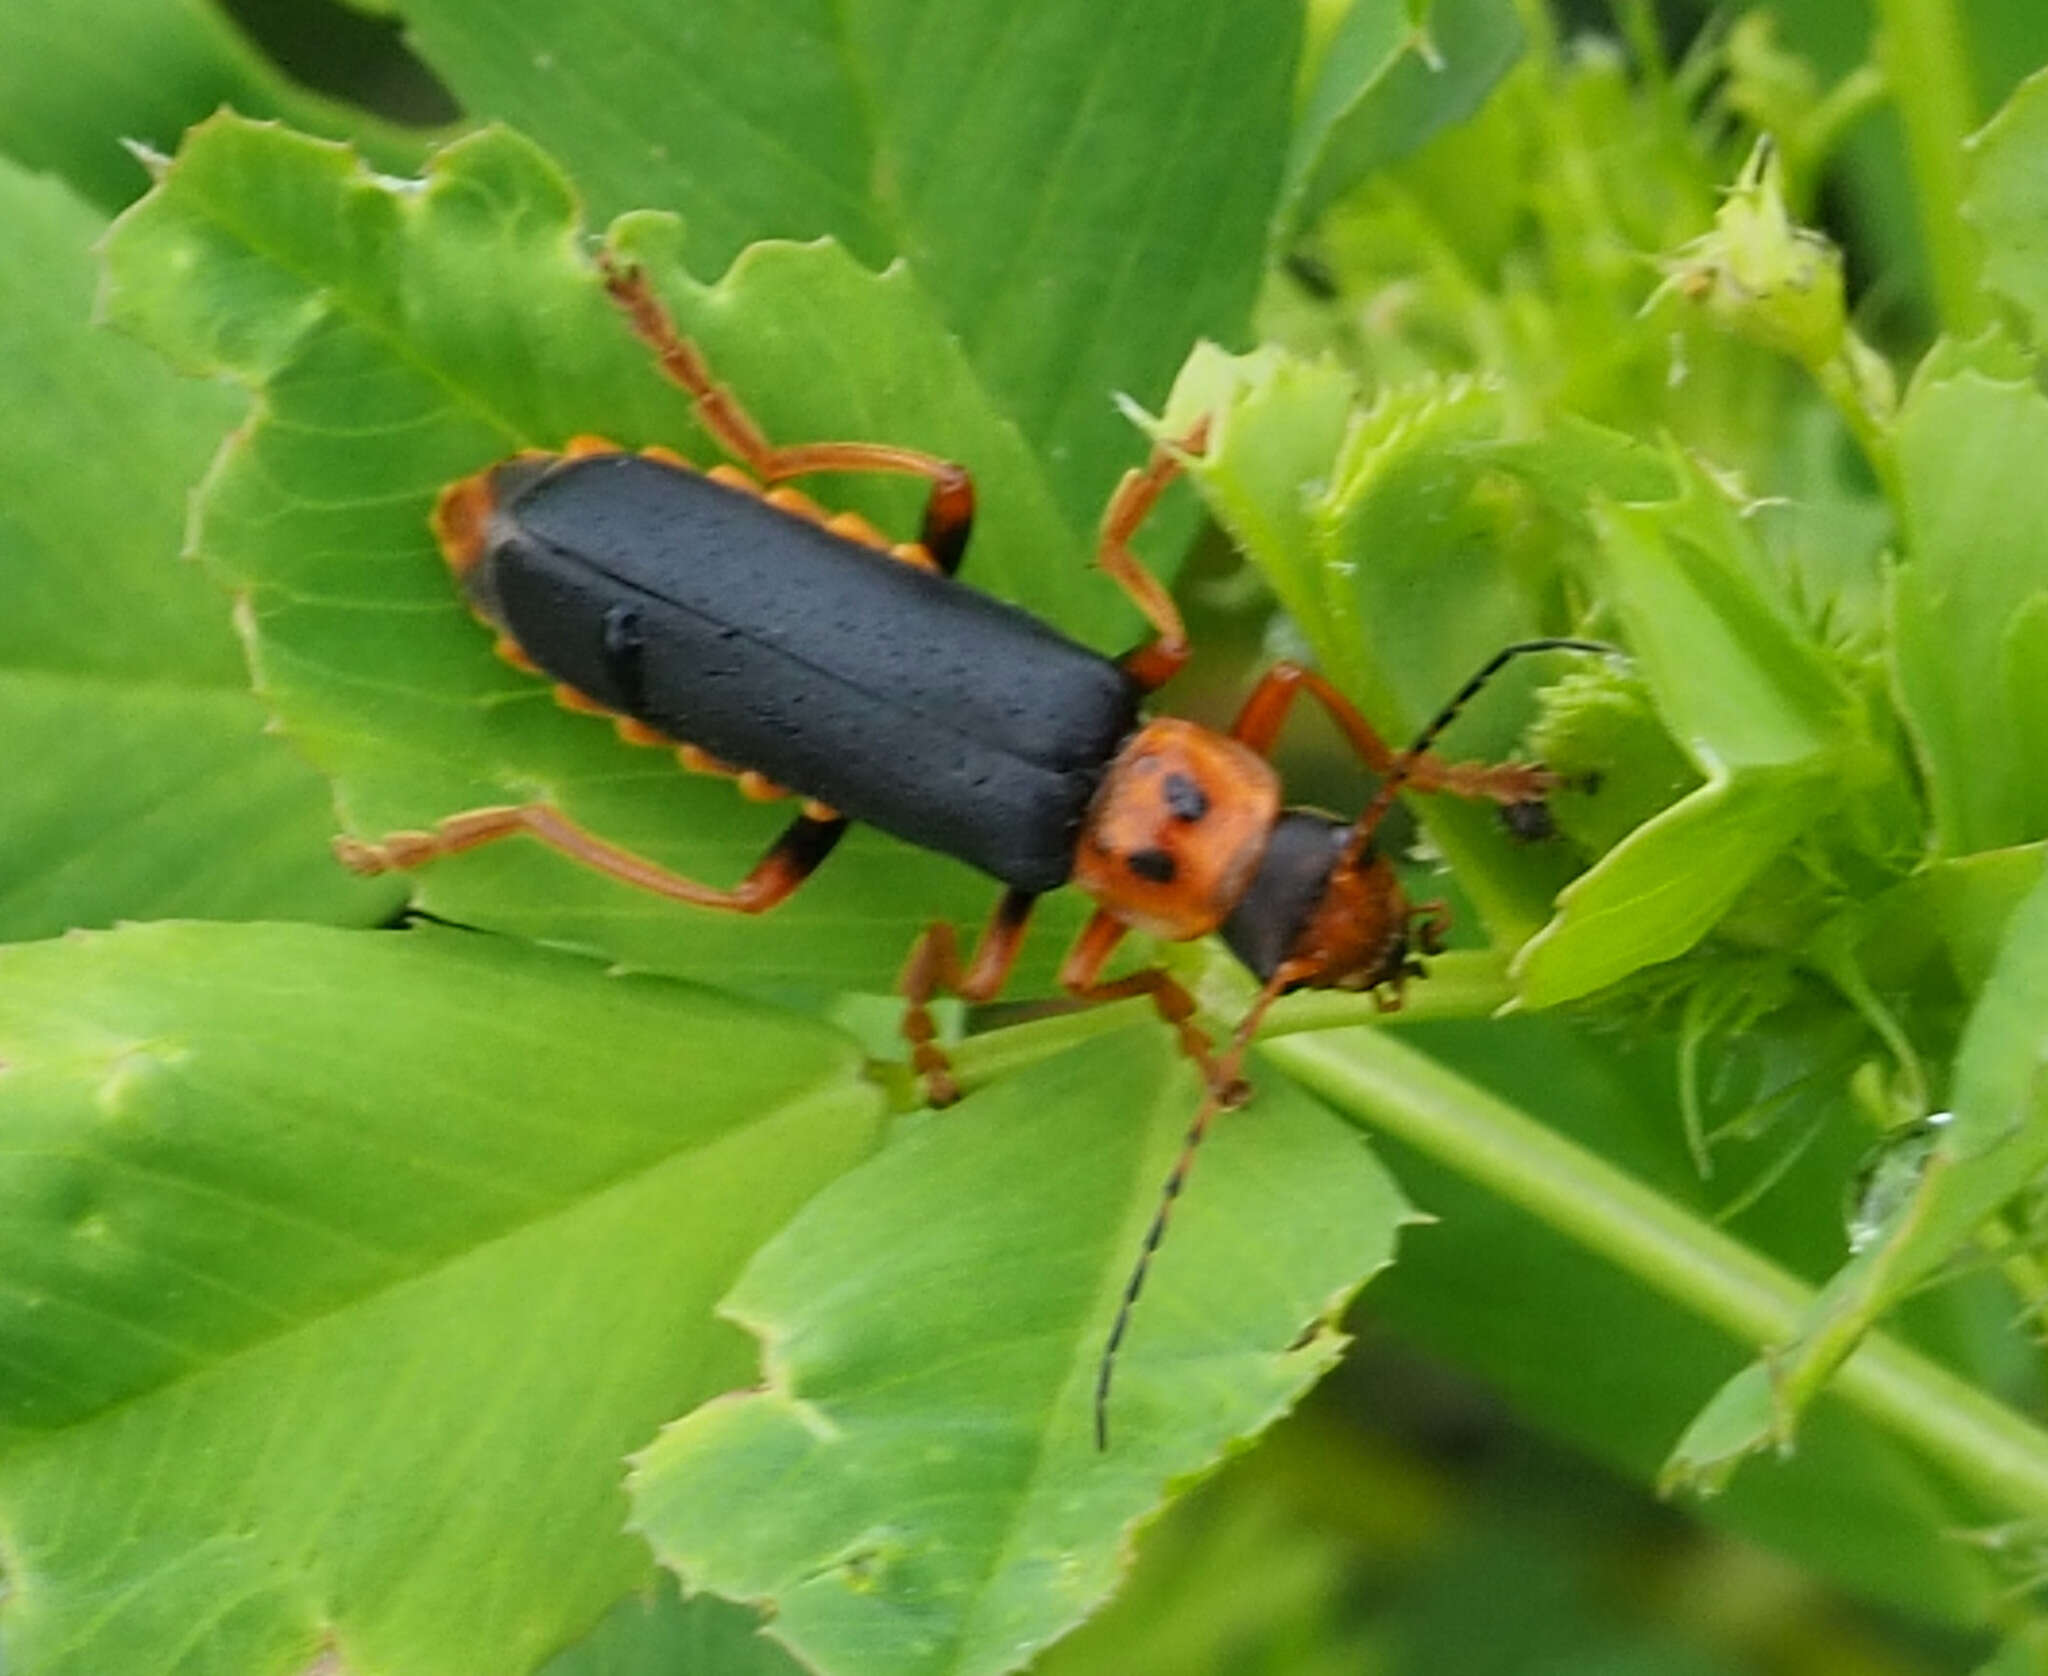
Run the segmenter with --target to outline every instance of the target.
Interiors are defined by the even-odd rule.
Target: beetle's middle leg
[[[972,478],[962,465],[916,450],[862,440],[775,446],[730,391],[716,380],[698,348],[681,334],[640,271],[609,256],[599,258],[607,291],[643,342],[653,350],[664,373],[693,397],[699,420],[722,449],[766,484],[820,471],[899,473],[925,477],[931,484],[919,541],[940,571],[952,576],[961,564],[973,522],[975,494]]]
[[[805,813],[794,819],[738,885],[725,890],[687,878],[586,832],[550,804],[525,804],[476,809],[443,819],[431,830],[393,832],[374,842],[344,836],[334,840],[335,855],[349,869],[365,876],[420,867],[432,861],[521,834],[537,839],[570,859],[625,884],[692,905],[749,914],[765,913],[791,896],[827,858],[850,824],[846,816]]]

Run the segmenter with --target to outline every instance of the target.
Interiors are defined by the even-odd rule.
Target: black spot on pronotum
[[[1174,858],[1162,849],[1148,848],[1130,852],[1125,859],[1128,869],[1139,877],[1160,885],[1171,884],[1178,873]]]
[[[1164,782],[1163,793],[1169,809],[1176,818],[1190,823],[1200,820],[1210,809],[1209,799],[1199,784],[1188,775],[1177,771],[1168,774]]]

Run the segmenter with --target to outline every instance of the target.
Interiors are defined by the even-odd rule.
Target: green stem
[[[2048,1272],[2025,1240],[2016,1233],[2003,1216],[1991,1219],[1977,1230],[1976,1243],[1996,1261],[2000,1273],[2021,1304],[2028,1324],[2035,1327],[2048,1315]]]
[[[1978,257],[1973,237],[1960,214],[1968,180],[1963,144],[1977,123],[1967,51],[1954,0],[1876,0],[1879,57],[1905,129],[1909,162],[1940,320],[1950,334],[1967,335],[1986,320],[1985,302],[1978,287]]]
[[[1849,330],[1837,355],[1810,370],[1867,460],[1880,489],[1896,513],[1903,514],[1904,488],[1893,444],[1894,397],[1888,372],[1880,358]]]
[[[1427,981],[1409,988],[1398,1011],[1386,1012],[1373,994],[1328,990],[1303,990],[1282,999],[1270,1011],[1258,1038],[1263,1043],[1280,1036],[1360,1025],[1387,1025],[1491,1017],[1513,998],[1505,955],[1489,950],[1458,950],[1431,959]]]
[[[1457,950],[1431,959],[1428,982],[1409,989],[1399,1012],[1383,1012],[1374,995],[1339,991],[1302,991],[1280,1000],[1269,1013],[1259,1036],[1261,1043],[1282,1035],[1366,1024],[1398,1024],[1491,1017],[1512,998],[1505,955],[1489,950]],[[964,1090],[980,1087],[1088,1040],[1154,1016],[1150,1001],[1138,998],[1104,1005],[1083,1006],[969,1037],[948,1049],[954,1076]],[[1229,1029],[1256,993],[1239,968],[1219,953],[1203,974],[1180,973],[1199,998],[1205,1018]],[[905,1070],[898,1079],[907,1091],[914,1081]]]
[[[956,1082],[965,1090],[980,1087],[1097,1036],[1118,1030],[1154,1014],[1149,1001],[1139,998],[1096,1006],[1082,1006],[1020,1024],[971,1036],[948,1049]]]
[[[1759,1351],[1793,1339],[1815,1297],[1811,1287],[1614,1167],[1382,1031],[1349,1031],[1270,1042],[1263,1050],[1272,1061],[1335,1106],[1415,1147],[1610,1261],[1672,1301]],[[1942,1367],[1881,1334],[1873,1334],[1842,1364],[1832,1388],[1867,1417],[1914,1445],[1994,1503],[2028,1515],[2048,1512],[2048,1433]]]

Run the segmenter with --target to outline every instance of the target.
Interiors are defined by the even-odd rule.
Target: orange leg
[[[1443,952],[1444,942],[1451,928],[1452,917],[1449,902],[1441,897],[1410,905],[1407,911],[1410,919],[1410,943],[1424,955],[1435,955]]]
[[[999,901],[966,969],[960,967],[955,929],[943,920],[930,924],[913,946],[897,986],[908,1002],[900,1031],[911,1044],[913,1064],[925,1083],[929,1103],[937,1107],[954,1103],[960,1092],[943,1049],[937,1046],[928,1003],[943,989],[973,1003],[987,1002],[1000,992],[1017,960],[1036,895],[1012,888]]]
[[[1306,690],[1325,708],[1369,770],[1383,777],[1393,772],[1404,756],[1386,744],[1363,714],[1320,674],[1290,662],[1281,662],[1267,671],[1245,701],[1231,729],[1232,737],[1267,755],[1300,691]],[[1450,763],[1426,753],[1410,757],[1404,771],[1404,782],[1421,791],[1491,799],[1507,806],[1539,799],[1558,784],[1556,775],[1529,764]]]
[[[1471,700],[1505,665],[1522,656],[1543,651],[1567,650],[1611,655],[1615,649],[1602,643],[1567,637],[1547,637],[1513,643],[1500,649],[1452,697],[1424,727],[1406,751],[1400,753],[1354,824],[1341,864],[1352,864],[1368,850],[1378,826],[1407,782],[1420,782],[1422,767],[1432,761],[1429,748]],[[1506,807],[1536,801],[1559,784],[1557,777],[1541,769],[1512,764],[1479,770],[1478,791],[1463,794],[1493,796]],[[1518,783],[1512,778],[1518,774],[1527,777]]]
[[[1099,534],[1097,564],[1121,587],[1155,631],[1155,639],[1124,657],[1124,668],[1143,691],[1155,691],[1182,668],[1192,653],[1184,623],[1169,593],[1132,553],[1128,544],[1165,489],[1182,472],[1180,454],[1201,454],[1206,448],[1210,421],[1206,415],[1172,446],[1156,444],[1146,466],[1126,472],[1106,507]]]
[[[1107,912],[1099,910],[1092,916],[1063,961],[1057,978],[1062,988],[1081,1001],[1099,1003],[1145,994],[1163,1020],[1177,1032],[1183,1051],[1198,1064],[1214,1096],[1227,1105],[1241,1104],[1248,1092],[1233,1072],[1222,1071],[1212,1054],[1209,1037],[1192,1022],[1196,1009],[1192,995],[1162,968],[1148,968],[1114,980],[1100,981],[1099,973],[1129,928]]]
[[[568,858],[628,885],[693,905],[748,914],[765,913],[791,896],[828,856],[850,823],[841,815],[819,818],[807,813],[792,822],[739,885],[725,891],[672,872],[593,836],[548,804],[479,808],[441,820],[432,831],[393,832],[374,842],[345,837],[334,840],[335,853],[345,866],[363,875],[410,869],[519,834],[532,836]]]
[[[973,521],[975,496],[972,478],[963,466],[920,451],[870,442],[835,442],[774,446],[729,390],[717,382],[697,346],[680,333],[641,273],[606,255],[600,260],[607,291],[625,314],[634,332],[653,350],[664,373],[693,397],[700,422],[723,450],[767,484],[820,471],[883,472],[922,476],[932,485],[923,520],[922,543],[943,573],[953,575],[962,561]]]

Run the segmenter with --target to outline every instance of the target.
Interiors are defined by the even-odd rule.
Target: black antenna
[[[1235,1032],[1163,1184],[1155,1212],[1129,1276],[1098,1360],[1093,1406],[1095,1441],[1099,1452],[1108,1447],[1108,1401],[1116,1358],[1150,1269],[1199,1148],[1224,1099],[1220,1091],[1232,1088],[1248,1045],[1267,1009],[1297,975],[1285,963],[1270,979]],[[1419,759],[1478,692],[1506,665],[1521,655],[1550,650],[1576,650],[1609,655],[1617,649],[1603,643],[1562,637],[1527,640],[1502,647],[1441,709],[1394,764],[1354,825],[1345,854],[1352,860],[1368,841]]]
[[[1614,654],[1618,649],[1605,643],[1565,637],[1547,637],[1512,643],[1500,649],[1456,693],[1420,731],[1406,751],[1400,755],[1355,822],[1346,855],[1354,860],[1363,850],[1412,773],[1416,761],[1427,753],[1438,737],[1456,720],[1468,703],[1508,664],[1523,655],[1554,650],[1574,650],[1600,654]]]
[[[1108,1445],[1108,1399],[1116,1357],[1153,1258],[1163,1238],[1173,1209],[1188,1175],[1195,1154],[1220,1103],[1213,1089],[1207,1092],[1183,1142],[1182,1148],[1163,1186],[1157,1207],[1127,1282],[1115,1316],[1098,1360],[1093,1403],[1095,1439],[1098,1452],[1106,1452]]]
[[[1094,1394],[1094,1425],[1097,1450],[1106,1451],[1108,1444],[1108,1399],[1116,1356],[1148,1274],[1198,1150],[1213,1119],[1224,1102],[1224,1091],[1237,1087],[1239,1069],[1250,1040],[1268,1007],[1285,990],[1292,973],[1284,963],[1267,983],[1235,1031],[1227,1052],[1218,1060],[1208,1088],[1163,1185],[1156,1208],[1099,1357]]]

